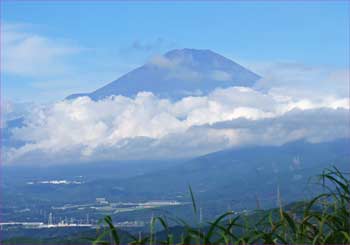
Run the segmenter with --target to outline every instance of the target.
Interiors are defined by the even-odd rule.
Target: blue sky
[[[306,65],[344,68],[348,67],[349,40],[349,2],[250,2],[246,3],[238,2],[162,2],[101,2],[81,1],[72,3],[67,1],[57,2],[2,2],[2,56],[2,92],[5,99],[20,101],[29,101],[48,102],[62,98],[71,93],[91,91],[117,78],[124,73],[142,64],[154,55],[176,48],[187,48],[210,49],[245,65],[266,62],[288,61]]]

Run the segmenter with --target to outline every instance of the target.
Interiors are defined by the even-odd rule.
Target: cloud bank
[[[114,96],[98,101],[94,101],[87,97],[81,97],[74,100],[66,100],[45,106],[35,107],[25,117],[23,127],[12,129],[12,139],[24,142],[20,147],[7,146],[5,150],[5,163],[26,162],[47,162],[54,163],[122,159],[191,157],[231,147],[238,147],[248,145],[279,145],[293,140],[305,139],[315,143],[349,136],[348,98],[336,95],[320,96],[316,93],[312,96],[304,97],[300,96],[296,97],[270,89],[267,93],[245,87],[232,87],[224,89],[219,88],[204,96],[189,96],[175,102],[159,98],[150,92],[140,92],[133,98],[121,96]]]

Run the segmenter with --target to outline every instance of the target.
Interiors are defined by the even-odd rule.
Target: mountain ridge
[[[121,95],[130,97],[134,96],[139,92],[146,91],[151,92],[160,97],[176,100],[189,95],[201,95],[206,94],[218,87],[224,88],[234,86],[244,86],[249,87],[253,86],[255,82],[261,78],[260,76],[235,62],[221,55],[210,50],[194,49],[176,49],[169,51],[161,56],[156,56],[145,64],[129,72],[117,79],[90,93],[81,93],[69,95],[66,99],[73,99],[83,96],[87,96],[94,100],[99,100],[114,95]]]

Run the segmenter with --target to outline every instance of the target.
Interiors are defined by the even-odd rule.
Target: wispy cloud
[[[116,78],[130,69],[130,64],[124,63],[117,59],[105,59],[105,56],[96,59],[97,50],[85,46],[72,40],[63,39],[58,37],[50,37],[38,32],[39,27],[30,24],[16,23],[3,23],[1,31],[1,71],[6,76],[2,83],[12,86],[5,86],[5,88],[11,87],[12,91],[16,87],[28,88],[19,99],[22,100],[32,100],[38,102],[56,101],[64,98],[70,94],[80,92],[90,92],[110,81]],[[12,100],[14,99],[5,92],[6,99]]]
[[[166,40],[163,38],[159,37],[154,40],[150,41],[144,41],[136,40],[131,44],[131,48],[136,50],[137,51],[147,51],[158,50],[163,47],[162,46],[166,44]]]
[[[289,93],[293,96],[300,96],[304,97],[309,96],[314,96],[316,92],[320,96],[327,96],[333,94],[344,96],[344,97],[348,95],[348,91],[350,78],[350,70],[346,68],[337,68],[322,66],[313,66],[295,62],[258,62],[254,63],[246,62],[246,66],[259,73],[263,77],[254,87],[258,89],[269,90],[273,89],[281,91],[282,89],[285,93]]]
[[[177,57],[169,58],[163,55],[155,55],[148,61],[148,65],[158,68],[167,70],[169,79],[177,79],[187,81],[199,81],[202,79],[217,81],[229,81],[233,79],[232,75],[225,71],[221,70],[205,70],[200,71],[199,69],[193,69],[194,63],[191,57]]]
[[[4,23],[2,27],[1,39],[2,58],[2,66],[1,70],[5,73],[26,77],[41,77],[51,75],[61,75],[67,73],[70,69],[66,62],[66,58],[79,53],[84,49],[66,40],[50,38],[30,32],[29,30],[30,25],[22,24],[8,24]]]
[[[143,40],[145,39],[137,39],[130,42],[129,45],[120,48],[119,53],[123,56],[125,56],[154,55],[161,53],[165,50],[174,49],[172,48],[176,47],[176,43],[175,42],[162,37],[156,37],[158,38]]]

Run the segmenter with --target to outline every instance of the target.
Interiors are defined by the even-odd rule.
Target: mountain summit
[[[88,96],[96,101],[112,95],[116,95],[133,96],[142,91],[149,91],[161,97],[173,99],[179,99],[185,96],[206,94],[216,88],[219,87],[223,88],[233,86],[243,86],[250,87],[261,77],[227,58],[209,50],[189,49],[177,49],[168,52],[162,56],[156,56],[143,66],[135,69],[101,88],[91,93],[83,94],[74,94],[67,97],[67,99],[72,99],[81,96]]]

